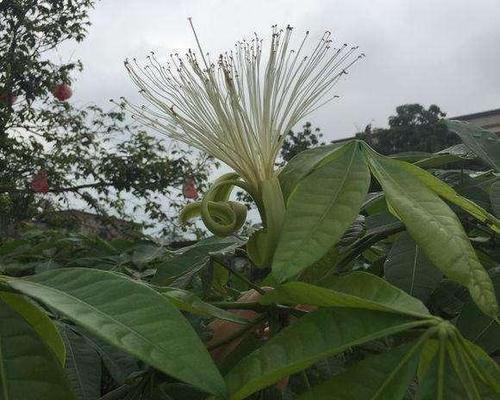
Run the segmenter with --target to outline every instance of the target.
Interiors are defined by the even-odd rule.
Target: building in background
[[[500,108],[476,113],[458,116],[449,118],[451,120],[455,120],[464,121],[500,135]]]

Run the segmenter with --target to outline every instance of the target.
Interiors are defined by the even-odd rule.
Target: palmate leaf
[[[88,343],[85,338],[76,333],[69,327],[62,325],[60,329],[66,345],[67,350],[66,369],[66,373],[71,383],[73,389],[76,395],[79,400],[98,400],[101,395],[101,377],[102,371],[101,364],[101,360],[98,354]]]
[[[267,293],[259,300],[263,304],[279,303],[284,304],[304,304],[322,307],[339,307],[358,308],[392,312],[426,318],[430,317],[428,310],[419,300],[409,295],[375,275],[363,272],[354,272],[345,276],[330,278],[320,283],[325,287],[316,286],[301,282],[292,282],[286,283]]]
[[[421,343],[417,342],[411,342],[393,349],[386,353],[369,357],[357,363],[352,367],[315,387],[298,397],[298,400],[325,400],[334,398],[338,400],[398,400],[402,399],[416,372],[418,362]]]
[[[326,308],[307,314],[272,338],[261,347],[241,360],[225,377],[231,400],[240,400],[259,390],[276,382],[282,378],[307,368],[319,360],[341,352],[353,346],[416,327],[429,324],[428,320],[416,320],[410,317],[396,314],[358,309]]]
[[[55,355],[25,319],[0,298],[0,400],[70,400],[75,399],[64,373],[63,368]]]
[[[500,394],[500,371],[493,361],[479,349],[455,332],[450,331],[448,335],[440,335],[440,341],[433,340],[432,352],[428,353],[424,360],[426,368],[419,369],[419,384],[417,394],[417,400],[435,399],[440,400],[454,399],[481,400],[496,400]]]
[[[0,300],[2,300],[6,303],[15,311],[22,316],[25,321],[29,323],[32,329],[44,340],[46,345],[53,351],[62,366],[64,366],[66,355],[66,349],[63,340],[56,327],[47,315],[38,307],[30,302],[25,296],[15,293],[0,291]]]
[[[355,219],[366,196],[370,181],[370,174],[362,155],[361,146],[356,142],[350,142],[334,152],[329,160],[323,160],[320,165],[299,181],[288,198],[285,217],[279,241],[274,256],[272,265],[273,275],[278,281],[284,281],[296,275],[326,254],[331,247],[339,240],[344,232]]]
[[[464,306],[457,320],[456,324],[463,336],[481,347],[489,353],[493,353],[495,351],[500,349],[500,325],[490,317],[482,313],[481,312],[473,301],[469,301]],[[496,290],[497,297],[500,297],[500,269],[491,272],[492,280]]]
[[[442,279],[443,275],[441,271],[432,265],[412,238],[405,232],[399,234],[390,251],[384,264],[384,277],[389,282],[425,303],[430,297],[432,293],[437,287]]]
[[[474,250],[458,218],[439,196],[427,187],[405,167],[406,163],[381,156],[365,145],[367,158],[371,170],[383,188],[390,211],[404,223],[408,232],[422,250],[428,259],[448,277],[467,287],[472,297],[483,312],[496,319],[498,315],[498,307],[491,279],[480,263]]]
[[[163,296],[144,284],[130,279],[123,275],[105,271],[75,268],[47,272],[24,279],[4,278],[11,287],[50,306],[93,334],[106,340],[163,372],[213,394],[225,395],[225,388],[223,380],[204,346],[190,325],[178,310]]]

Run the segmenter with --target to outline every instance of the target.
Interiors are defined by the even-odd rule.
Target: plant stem
[[[264,295],[266,292],[260,287],[252,282],[248,279],[242,274],[234,270],[228,265],[223,262],[219,257],[215,256],[211,256],[213,260],[217,261],[219,264],[233,274],[238,278],[244,282],[250,287],[257,291],[260,294]]]
[[[259,316],[252,320],[249,324],[225,338],[207,347],[208,350],[210,351],[229,343],[243,335],[253,328],[261,322],[265,321],[266,315],[264,314]]]
[[[227,309],[232,310],[230,309],[241,310],[253,310],[258,312],[262,312],[266,311],[270,308],[257,302],[211,302],[210,304],[219,308],[227,310]]]

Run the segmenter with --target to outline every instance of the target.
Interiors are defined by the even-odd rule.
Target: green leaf
[[[455,132],[470,149],[479,157],[496,170],[500,172],[500,140],[497,134],[493,133],[471,124],[453,120],[444,120],[445,123],[449,130]]]
[[[323,307],[345,307],[392,312],[426,318],[430,316],[428,310],[418,299],[414,298],[375,275],[363,272],[354,272],[344,276],[331,278],[321,283],[323,287],[316,286],[301,282],[292,282],[286,283],[267,293],[259,300],[263,304],[279,303],[286,304],[305,304]]]
[[[168,285],[177,277],[194,269],[202,267],[209,259],[212,252],[218,252],[231,249],[241,244],[237,239],[232,237],[224,238],[211,237],[202,240],[191,246],[182,249],[177,252],[175,256],[159,265],[155,276],[152,282],[158,285]]]
[[[495,216],[500,217],[500,180],[498,180],[492,184],[490,188],[490,200],[492,209],[495,215]]]
[[[334,398],[338,400],[398,400],[403,399],[407,389],[416,373],[420,343],[409,343],[393,349],[386,353],[369,357],[357,363],[353,366],[329,380],[313,388],[304,394],[299,396],[297,400],[325,400]]]
[[[327,161],[332,157],[336,157],[335,152],[340,148],[338,144],[332,144],[325,146],[321,146],[313,149],[309,149],[299,153],[290,160],[280,172],[278,177],[284,199],[287,200],[289,196],[295,188],[299,181],[312,171],[323,162]]]
[[[179,311],[163,296],[144,284],[112,272],[88,269],[70,268],[43,273],[25,279],[5,278],[11,287],[52,307],[91,333],[108,341],[117,347],[126,351],[163,372],[213,394],[225,394],[224,383],[206,349],[192,328]]]
[[[324,163],[301,180],[290,195],[281,234],[274,256],[272,268],[273,274],[278,280],[283,281],[296,275],[326,254],[331,247],[340,239],[343,233],[355,219],[366,196],[370,182],[370,176],[358,142],[351,142],[336,151],[334,159]]]
[[[461,382],[459,377],[452,366],[447,353],[445,344],[441,343],[434,357],[428,367],[419,384],[417,395],[417,400],[459,400],[463,399],[471,400],[468,396],[466,391]]]
[[[457,320],[456,325],[464,337],[477,344],[490,353],[500,350],[500,325],[493,319],[482,313],[473,301],[469,301],[464,306]],[[495,289],[497,297],[500,298],[500,269],[492,271],[492,279]]]
[[[98,354],[88,343],[83,337],[76,333],[70,328],[62,325],[61,330],[67,348],[66,371],[67,375],[76,394],[79,400],[96,400],[100,398],[101,394],[101,360]]]
[[[251,394],[276,382],[282,378],[307,368],[319,360],[341,352],[353,346],[416,327],[427,324],[429,321],[416,321],[412,318],[396,314],[355,309],[325,308],[308,314],[280,332],[261,347],[244,358],[226,375],[226,380],[229,390],[231,400],[242,400]]]
[[[500,376],[498,368],[493,361],[478,348],[473,348],[471,342],[466,342],[458,336],[456,336],[456,332],[450,332],[452,336],[446,335],[440,335],[438,347],[432,354],[433,358],[426,361],[428,365],[423,373],[419,375],[419,385],[417,393],[417,399],[453,400],[457,399],[478,400],[496,400],[500,394],[498,380]]]
[[[66,379],[63,368],[53,352],[45,343],[43,339],[39,336],[27,321],[4,301],[0,298],[0,400],[70,400],[75,398]]]
[[[235,314],[219,308],[203,301],[197,296],[191,292],[179,289],[169,288],[158,288],[158,291],[168,298],[171,303],[181,310],[197,315],[205,317],[212,317],[241,324],[246,324],[249,320],[239,317]]]
[[[131,374],[136,373],[140,370],[137,360],[129,354],[113,346],[108,342],[90,334],[86,331],[76,326],[72,328],[82,335],[88,343],[100,356],[105,367],[111,376],[118,384],[122,385]]]
[[[432,191],[428,188],[416,177],[406,170],[406,163],[381,156],[366,146],[366,153],[370,168],[383,188],[390,211],[404,223],[410,236],[414,239],[428,259],[448,277],[467,287],[472,297],[484,313],[493,317],[498,317],[498,307],[491,279],[480,263],[474,250],[458,218],[448,206]]]
[[[431,262],[427,259],[413,239],[405,232],[399,234],[390,251],[384,264],[384,276],[387,281],[415,297],[426,303],[435,289],[436,289],[443,277],[441,271],[434,267]]]
[[[66,355],[66,351],[63,340],[57,329],[46,313],[26,299],[25,296],[14,293],[6,292],[0,292],[0,300],[2,300],[6,303],[15,311],[23,317],[23,318],[39,336],[43,339],[45,343],[54,353],[62,366],[64,366]]]
[[[408,163],[402,163],[399,167],[410,173],[419,179],[423,184],[443,198],[461,208],[475,218],[484,223],[497,232],[500,232],[500,220],[472,201],[458,194],[453,188],[430,173],[420,168]]]
[[[482,348],[469,341],[458,334],[457,335],[458,340],[461,344],[461,349],[467,361],[472,367],[476,376],[486,385],[490,387],[494,392],[500,395],[500,366],[491,358],[486,354]]]

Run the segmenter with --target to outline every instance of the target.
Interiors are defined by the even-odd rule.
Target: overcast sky
[[[296,29],[297,38],[308,29],[319,37],[324,30],[331,30],[338,43],[358,44],[367,57],[357,65],[334,91],[342,97],[308,117],[314,126],[319,126],[329,139],[350,136],[371,122],[374,126],[383,127],[397,105],[414,102],[427,105],[435,103],[451,116],[487,110],[500,107],[500,0],[362,0],[111,0],[101,0],[91,14],[91,25],[87,39],[83,43],[64,47],[59,53],[61,61],[78,58],[84,62],[85,70],[73,84],[74,93],[73,102],[82,105],[92,102],[107,106],[107,99],[123,96],[137,100],[136,88],[130,82],[123,66],[125,57],[143,57],[151,50],[168,52],[186,49],[195,45],[186,17],[192,16],[204,48],[214,53],[230,49],[236,40],[249,36],[255,31],[268,39],[271,25],[293,25]]]

